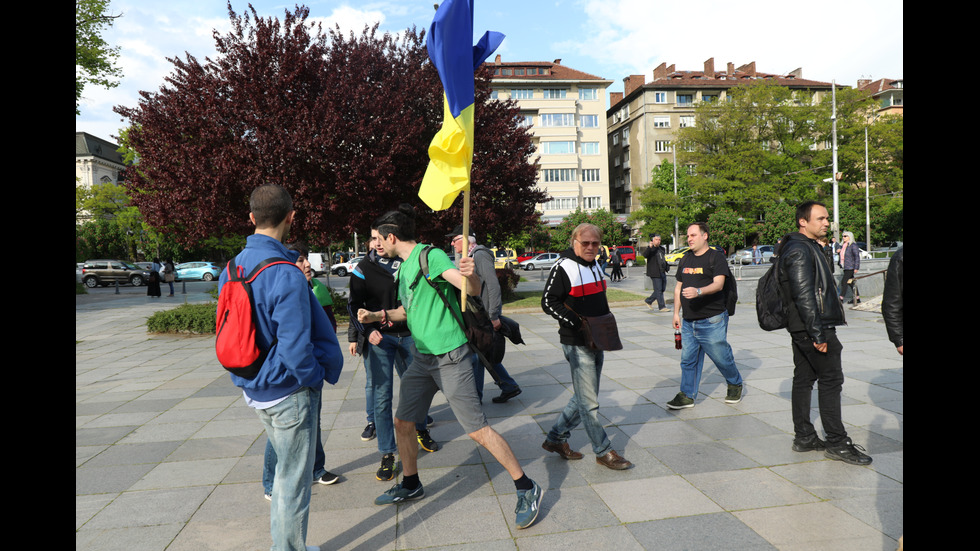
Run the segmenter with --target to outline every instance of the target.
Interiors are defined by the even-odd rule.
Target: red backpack
[[[278,264],[287,264],[298,268],[294,262],[281,258],[270,258],[260,263],[246,277],[242,267],[236,265],[234,259],[230,260],[226,268],[228,278],[222,287],[218,298],[216,325],[216,355],[222,366],[231,373],[246,379],[255,379],[265,360],[269,350],[261,350],[256,342],[256,316],[254,310],[254,299],[251,284],[260,273],[267,267]],[[269,347],[275,346],[275,339]]]

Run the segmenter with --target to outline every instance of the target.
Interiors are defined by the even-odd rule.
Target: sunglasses
[[[584,247],[599,247],[601,243],[600,241],[583,241],[575,239]]]

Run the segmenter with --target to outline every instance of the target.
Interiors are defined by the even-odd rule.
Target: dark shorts
[[[467,344],[458,348],[441,355],[422,354],[413,346],[413,361],[401,377],[399,402],[395,416],[399,419],[416,422],[424,422],[434,396],[437,391],[442,390],[455,416],[467,434],[477,431],[488,424],[477,393],[473,371],[474,355]]]

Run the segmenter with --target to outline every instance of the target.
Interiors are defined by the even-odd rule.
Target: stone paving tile
[[[337,484],[313,487],[308,542],[326,549],[501,551],[579,547],[602,549],[722,549],[807,551],[825,549],[894,550],[903,530],[903,361],[887,341],[879,313],[848,311],[849,324],[838,332],[844,349],[843,417],[851,437],[875,457],[872,466],[857,467],[826,459],[821,452],[793,453],[790,408],[791,353],[786,332],[763,333],[755,324],[752,304],[741,305],[730,326],[730,341],[746,385],[744,400],[735,405],[724,404],[725,383],[709,360],[707,364],[695,408],[673,412],[664,405],[679,391],[679,352],[674,349],[670,315],[654,313],[640,303],[615,308],[627,347],[607,354],[600,390],[600,417],[615,448],[636,465],[628,471],[611,471],[597,464],[583,429],[574,430],[568,444],[586,458],[569,462],[540,448],[544,436],[571,395],[570,374],[557,340],[557,325],[540,311],[507,313],[521,324],[526,346],[509,346],[504,362],[524,392],[503,405],[489,400],[500,392],[487,377],[483,404],[490,423],[507,439],[527,474],[546,489],[540,517],[531,528],[517,531],[513,525],[516,490],[504,468],[463,433],[441,394],[434,399],[432,433],[443,449],[419,455],[420,477],[426,489],[425,499],[397,506],[375,507],[372,500],[393,484],[374,478],[380,459],[376,441],[362,442],[359,437],[365,423],[364,370],[361,358],[347,356],[340,382],[324,389],[321,428],[328,469],[341,475]],[[148,336],[139,320],[171,304],[138,298],[76,301],[76,549],[163,551],[262,550],[270,548],[268,502],[262,498],[261,473],[265,437],[256,416],[214,360],[211,338]],[[814,391],[812,419],[822,431]],[[618,285],[643,287],[642,276]]]

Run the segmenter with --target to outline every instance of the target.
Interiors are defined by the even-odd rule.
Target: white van
[[[329,255],[325,253],[320,253],[310,252],[308,258],[314,272],[314,276],[320,276],[328,271],[330,266],[328,263]]]

